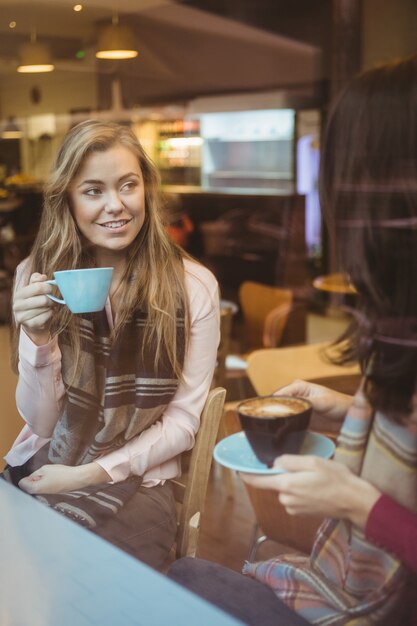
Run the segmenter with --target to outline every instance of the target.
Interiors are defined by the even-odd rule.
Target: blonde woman
[[[34,496],[151,565],[159,567],[174,541],[176,526],[175,505],[169,480],[179,474],[178,455],[193,446],[201,411],[209,389],[215,363],[219,332],[218,285],[211,272],[190,258],[167,237],[160,215],[157,172],[128,126],[87,120],[69,131],[59,149],[45,188],[44,208],[39,232],[30,256],[17,269],[13,302],[14,321],[19,334],[16,348],[19,376],[15,400],[26,424],[6,457],[4,477]],[[92,267],[114,267],[109,297],[103,312],[75,315],[47,298],[54,288],[47,281],[55,270]]]

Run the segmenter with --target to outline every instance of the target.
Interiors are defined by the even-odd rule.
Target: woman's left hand
[[[255,487],[275,490],[279,492],[278,499],[290,515],[304,514],[345,519],[364,529],[370,511],[381,494],[373,485],[355,475],[344,465],[337,462],[313,456],[284,455],[276,459],[274,465],[285,469],[286,473],[271,475],[240,474],[245,482]]]
[[[102,483],[110,482],[110,477],[104,469],[95,462],[87,464],[73,467],[64,465],[56,464],[44,465],[30,475],[20,480],[18,485],[20,489],[33,495],[44,494],[54,494],[72,491]]]

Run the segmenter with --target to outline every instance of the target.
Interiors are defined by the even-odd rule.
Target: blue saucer
[[[213,454],[215,460],[220,464],[230,469],[243,472],[257,474],[279,474],[285,471],[277,467],[270,468],[265,464],[259,461],[252,450],[244,432],[243,431],[234,434],[222,440],[215,446]],[[304,438],[301,448],[298,454],[305,455],[312,455],[327,459],[333,456],[335,449],[335,443],[323,435],[309,431],[306,433],[293,433],[288,436],[286,444],[280,449],[279,454],[290,453],[296,443],[302,438]]]

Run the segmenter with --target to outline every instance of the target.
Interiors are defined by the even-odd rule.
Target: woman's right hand
[[[349,407],[352,401],[352,397],[348,395],[330,389],[321,385],[301,380],[296,380],[290,384],[275,391],[273,395],[281,395],[296,396],[304,398],[310,401],[313,406],[314,412],[322,417],[335,420],[342,420],[346,414]]]
[[[45,345],[50,339],[50,324],[52,316],[53,302],[46,296],[54,290],[51,285],[46,282],[47,278],[46,274],[33,273],[30,278],[29,284],[16,290],[13,299],[13,310],[14,318],[17,324],[22,326],[26,333],[36,345]]]
[[[381,495],[378,489],[370,483],[351,472],[348,467],[338,462],[309,455],[283,455],[275,460],[274,466],[284,469],[283,473],[268,475],[262,475],[239,473],[243,480],[254,487],[278,491],[278,499],[290,515],[311,515],[343,519],[347,519],[360,528],[364,528],[371,510]]]

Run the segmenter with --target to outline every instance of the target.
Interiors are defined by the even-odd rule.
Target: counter
[[[191,185],[162,185],[162,190],[165,192],[183,194],[195,194],[206,195],[208,194],[214,196],[218,195],[237,196],[287,196],[295,193],[295,186],[293,182],[288,188],[276,189],[268,188],[238,187],[240,188],[223,187],[219,187],[215,189],[207,188],[201,186]]]

